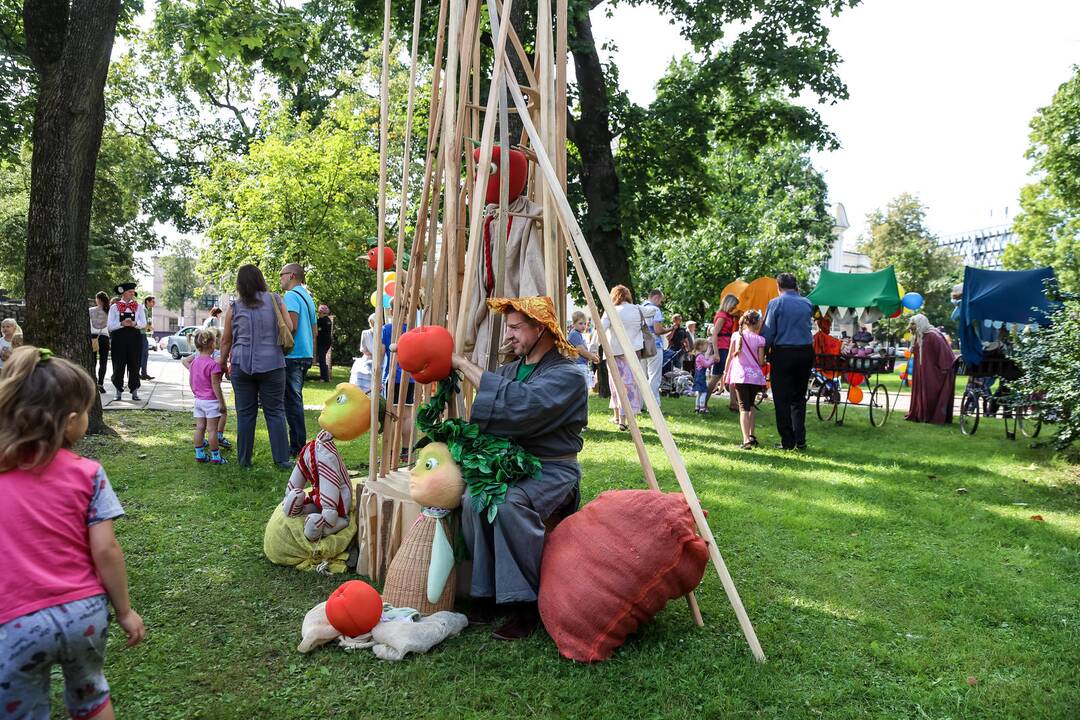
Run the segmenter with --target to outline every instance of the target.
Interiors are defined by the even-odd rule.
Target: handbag
[[[96,354],[100,352],[99,340],[99,336],[95,334],[91,336],[91,344],[92,352]]]
[[[656,342],[656,336],[646,322],[644,316],[643,312],[639,306],[639,314],[641,318],[641,328],[643,339],[643,347],[638,353],[639,357],[644,358],[650,358],[656,355],[657,351]]]
[[[278,334],[278,339],[283,351],[286,355],[291,352],[294,346],[294,338],[286,323],[280,307],[281,299],[277,294],[272,294],[274,311],[275,312]]]

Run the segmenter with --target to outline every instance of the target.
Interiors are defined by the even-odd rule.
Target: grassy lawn
[[[432,717],[761,718],[1076,718],[1080,697],[1080,477],[1044,450],[1004,440],[999,421],[989,420],[972,439],[955,429],[912,425],[895,416],[879,431],[855,408],[842,428],[810,421],[807,454],[737,450],[735,417],[719,406],[708,417],[692,414],[692,399],[663,401],[704,507],[768,658],[764,666],[753,663],[714,570],[710,568],[698,593],[707,626],[695,629],[683,601],[673,602],[608,662],[585,667],[562,659],[544,632],[520,643],[499,643],[471,629],[430,653],[395,665],[328,646],[306,656],[296,652],[302,616],[343,580],[272,566],[261,554],[263,526],[282,493],[287,476],[273,469],[264,432],[257,439],[256,470],[201,466],[191,461],[189,417],[143,410],[109,414],[122,439],[88,441],[82,451],[101,458],[129,515],[117,527],[128,558],[134,604],[148,623],[145,645],[126,651],[114,627],[107,669],[119,714],[131,718],[427,718]],[[595,398],[582,461],[585,500],[604,490],[644,485],[630,440],[607,421],[606,403]],[[677,486],[651,429],[647,437],[666,490]],[[366,441],[340,445],[350,466],[366,458]],[[762,413],[759,435],[769,446],[775,439],[770,405]]]

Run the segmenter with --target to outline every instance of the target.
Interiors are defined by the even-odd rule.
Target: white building
[[[963,264],[981,269],[1002,270],[1002,258],[1005,247],[1015,241],[1016,237],[1011,225],[1002,225],[940,237],[938,241],[939,245],[948,249],[960,257]]]
[[[852,249],[846,248],[844,234],[850,227],[845,208],[841,203],[837,203],[833,212],[834,219],[833,232],[835,238],[831,254],[825,266],[829,271],[845,273],[870,273],[873,268],[869,257]]]

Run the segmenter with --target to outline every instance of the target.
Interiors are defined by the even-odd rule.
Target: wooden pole
[[[382,350],[381,332],[383,321],[382,303],[381,299],[383,274],[385,270],[383,252],[385,246],[388,122],[389,49],[391,10],[391,0],[384,0],[384,14],[380,100],[379,186],[378,197],[377,271],[376,290],[376,326],[373,339],[373,353],[372,386],[373,390],[381,384]],[[371,424],[369,450],[369,480],[374,482],[377,472],[378,452],[377,447],[378,413],[379,405],[377,401],[378,393],[375,391],[371,409]]]
[[[540,133],[545,148],[555,148],[555,91],[553,53],[553,20],[550,0],[538,0],[536,51],[540,97],[539,109]],[[557,265],[564,263],[556,254],[556,226],[554,204],[547,187],[549,183],[542,175],[537,175],[538,200],[543,207],[542,244],[545,262],[545,293],[553,299],[557,315],[562,304],[559,298]],[[560,324],[564,319],[560,316]]]
[[[628,428],[632,438],[649,488],[659,492],[660,488],[639,427],[634,413],[628,411],[630,407],[627,388],[618,370],[612,344],[603,329],[601,316],[595,302],[594,295],[575,247],[572,244],[568,246],[576,271],[600,341],[620,405],[626,412]],[[695,594],[692,590],[686,597],[693,620],[697,626],[702,627],[704,623]],[[609,316],[612,323],[621,323],[619,316]]]
[[[650,392],[642,392],[643,397],[653,423],[701,534],[705,540],[713,563],[755,659],[764,663],[765,656],[706,519],[682,458],[656,399]],[[588,273],[589,280],[598,291],[599,297],[609,317],[615,317],[616,312],[603,279],[565,195],[558,186],[557,177],[540,136],[528,115],[527,106],[519,88],[512,82],[510,90],[522,121],[538,157],[538,163],[551,189],[560,218],[567,228]],[[626,358],[639,389],[649,387],[645,372],[635,354],[627,354]],[[610,323],[622,347],[630,347],[629,337],[621,323]]]
[[[568,45],[568,0],[557,0],[556,11],[555,92],[555,121],[556,125],[554,155],[556,169],[562,191],[566,194],[567,186],[567,160],[566,156],[567,114],[567,67]],[[565,325],[567,318],[567,285],[566,262],[559,262],[557,266],[559,273],[559,294],[557,300],[561,320]],[[558,228],[556,257],[560,260],[566,257],[567,241],[566,231],[560,223]]]
[[[463,282],[462,297],[466,303],[471,298],[476,280],[477,257],[482,237],[483,202],[489,177],[496,117],[499,100],[499,89],[503,75],[508,66],[505,62],[496,62],[489,91],[483,126],[479,158],[474,185],[471,194],[472,202],[467,251],[465,262],[466,271]],[[499,28],[495,45],[496,58],[505,57],[506,41],[510,23],[503,23]],[[458,343],[466,336],[467,312],[460,312],[452,333]],[[504,14],[512,8],[512,0],[508,0]]]

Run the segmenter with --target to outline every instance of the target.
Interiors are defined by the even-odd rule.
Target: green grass
[[[957,429],[912,425],[895,415],[882,430],[870,427],[863,410],[852,409],[843,428],[808,420],[811,449],[804,454],[737,450],[735,417],[717,403],[713,415],[696,416],[687,398],[663,402],[725,559],[769,659],[763,666],[753,663],[718,579],[710,567],[698,592],[707,627],[694,628],[684,602],[674,601],[609,661],[587,667],[564,660],[544,632],[521,643],[498,643],[481,630],[469,630],[430,653],[395,665],[328,646],[306,656],[296,652],[302,616],[342,581],[274,566],[261,556],[263,526],[282,493],[287,475],[273,469],[264,431],[257,437],[256,469],[198,466],[190,458],[190,419],[182,414],[119,411],[108,416],[122,439],[88,441],[83,451],[101,458],[129,515],[116,525],[128,558],[134,604],[149,627],[145,645],[126,651],[114,627],[106,669],[122,718],[450,718],[465,717],[716,718],[1070,718],[1080,706],[1080,483],[1076,469],[1022,443],[1005,441],[999,421],[985,421],[974,438],[962,437]],[[606,490],[644,485],[629,438],[608,423],[606,402],[594,399],[582,460],[584,499]],[[665,490],[677,488],[653,431],[645,432]],[[350,466],[366,459],[366,441],[340,445]],[[776,440],[770,408],[761,413],[759,436],[766,445]]]

